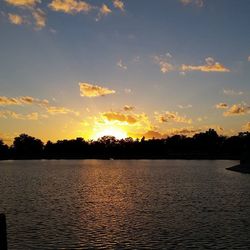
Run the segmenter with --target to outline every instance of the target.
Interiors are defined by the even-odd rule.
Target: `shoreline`
[[[238,172],[241,173],[250,174],[250,165],[249,163],[245,163],[243,164],[239,164],[225,169],[232,171]]]

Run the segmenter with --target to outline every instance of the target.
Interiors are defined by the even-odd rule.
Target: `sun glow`
[[[104,136],[113,136],[117,138],[115,139],[123,139],[127,137],[128,137],[126,132],[123,130],[119,128],[113,127],[109,127],[111,128],[106,128],[101,130],[101,129],[98,131],[93,135],[93,139],[96,140],[99,138],[103,137]]]

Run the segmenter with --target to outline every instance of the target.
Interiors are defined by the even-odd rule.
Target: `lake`
[[[234,161],[194,160],[48,160],[40,161],[0,161],[0,213],[4,212],[7,216],[9,249],[142,249],[185,249],[189,248],[210,249],[249,249],[250,243],[250,176],[226,170],[224,169],[238,163]]]

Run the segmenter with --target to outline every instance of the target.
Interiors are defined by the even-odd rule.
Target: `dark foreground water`
[[[62,161],[14,161],[0,162],[0,212],[6,213],[8,222],[8,233],[9,249],[161,249],[185,249],[189,248],[210,249],[249,249],[250,245],[250,176],[225,170],[225,168],[234,165],[234,161],[136,160],[113,161],[89,160]]]

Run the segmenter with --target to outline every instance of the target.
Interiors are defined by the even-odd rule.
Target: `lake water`
[[[249,249],[250,243],[250,176],[226,170],[224,169],[237,163],[233,161],[153,160],[72,160],[68,161],[60,160],[48,161],[0,161],[0,213],[4,212],[7,216],[9,249],[21,250],[32,249],[185,249],[189,248],[210,249]]]

